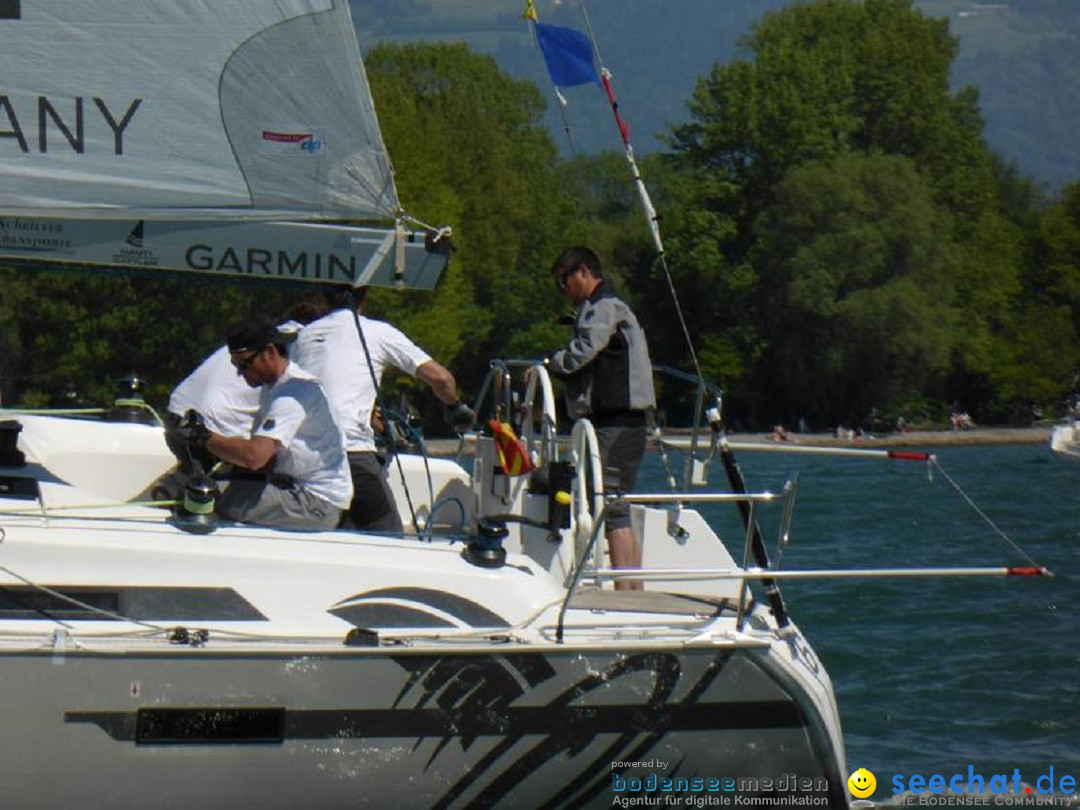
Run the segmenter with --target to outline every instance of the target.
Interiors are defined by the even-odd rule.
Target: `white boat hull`
[[[766,651],[734,650],[658,651],[514,651],[501,654],[347,650],[309,654],[296,652],[220,653],[211,645],[204,649],[116,655],[42,652],[4,655],[0,704],[8,746],[0,766],[6,800],[21,808],[66,806],[77,796],[81,807],[135,806],[151,794],[157,807],[321,807],[611,806],[618,779],[739,777],[774,784],[790,774],[832,787],[815,794],[837,801],[840,774],[821,765],[833,760],[826,722],[813,705],[794,696]],[[630,761],[652,763],[650,767],[615,767]]]
[[[1060,456],[1080,461],[1080,422],[1053,426],[1050,438],[1051,449]]]
[[[650,580],[644,593],[615,592],[602,577],[584,588],[566,578],[582,551],[574,524],[554,538],[541,526],[519,525],[505,541],[506,563],[489,567],[469,558],[463,534],[384,537],[350,532],[289,532],[223,522],[202,534],[158,508],[114,502],[72,484],[86,479],[83,458],[100,460],[101,475],[134,492],[147,472],[143,453],[111,453],[112,441],[136,426],[27,418],[18,441],[28,463],[0,469],[0,736],[6,742],[0,768],[5,799],[19,808],[138,806],[151,797],[155,807],[609,807],[619,795],[672,795],[813,796],[820,806],[845,807],[843,743],[830,678],[794,624],[780,625],[770,607],[741,599],[740,579]],[[636,504],[634,526],[645,538],[647,567],[739,568],[697,511],[684,507],[676,513]],[[462,521],[494,510],[541,517],[548,496],[478,478],[445,461],[432,485],[413,481],[414,505],[431,515],[422,493],[459,500]],[[69,475],[71,482],[49,471],[50,460]],[[63,443],[45,441],[65,430]]]

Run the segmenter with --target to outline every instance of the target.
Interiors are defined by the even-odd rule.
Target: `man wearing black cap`
[[[260,406],[250,438],[210,433],[204,444],[208,451],[253,475],[230,482],[218,505],[222,517],[244,522],[311,530],[335,528],[352,498],[352,487],[342,433],[334,419],[323,389],[316,379],[288,359],[287,344],[295,339],[295,333],[286,332],[271,324],[261,323],[242,328],[228,337],[230,361],[249,386],[262,388]]]

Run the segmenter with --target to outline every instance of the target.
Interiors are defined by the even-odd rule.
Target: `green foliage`
[[[0,370],[4,402],[25,405],[101,405],[112,401],[117,392],[117,381],[135,372],[149,381],[148,398],[156,407],[164,405],[171,387],[195,367],[209,351],[221,345],[229,328],[251,317],[282,319],[294,293],[270,287],[253,294],[251,286],[226,285],[198,277],[175,279],[61,271],[19,271],[0,268],[0,287],[4,292],[0,305],[0,344],[4,350]]]
[[[909,0],[818,0],[767,14],[744,41],[746,57],[718,66],[700,81],[688,104],[692,122],[674,128],[672,142],[685,179],[674,184],[675,194],[690,213],[676,220],[669,244],[695,301],[711,286],[715,293],[697,312],[742,358],[725,364],[729,385],[758,421],[807,417],[816,422],[856,424],[873,408],[884,411],[920,397],[988,396],[989,379],[1002,379],[1000,342],[1013,322],[1034,198],[992,156],[984,141],[976,93],[968,87],[950,91],[950,70],[959,48],[945,21],[924,18]]]
[[[873,407],[884,410],[919,393],[948,367],[951,334],[953,290],[947,270],[950,258],[946,227],[930,191],[908,158],[852,155],[793,168],[775,190],[776,201],[758,222],[755,263],[761,270],[758,311],[766,345],[758,373],[759,385],[786,407],[781,416],[788,421],[807,415],[834,423],[855,424]]]
[[[556,150],[539,122],[545,105],[535,85],[513,80],[499,70],[492,59],[472,53],[462,45],[382,45],[370,51],[366,63],[386,142],[398,171],[399,190],[406,209],[432,223],[453,223],[456,249],[448,271],[434,296],[419,294],[400,296],[378,293],[373,311],[395,322],[461,378],[467,388],[476,388],[491,356],[537,356],[550,347],[551,331],[540,324],[555,321],[560,303],[553,292],[547,270],[574,218],[573,200],[562,192],[555,170]]]

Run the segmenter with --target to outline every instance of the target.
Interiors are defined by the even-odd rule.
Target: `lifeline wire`
[[[1015,551],[1033,566],[1043,567],[1015,543],[993,520],[986,512],[977,505],[974,501],[944,469],[933,455],[928,462],[934,466],[956,491],[987,524],[991,529]]]
[[[91,605],[31,580],[4,566],[0,566],[0,571],[20,581],[29,586],[56,598],[74,605],[89,612],[99,614],[115,620],[131,623],[159,632],[163,632],[167,629],[140,620],[132,619],[96,606]],[[48,616],[49,619],[66,628],[71,628],[68,624],[54,617]]]

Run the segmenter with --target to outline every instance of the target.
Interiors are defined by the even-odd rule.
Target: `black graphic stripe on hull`
[[[396,709],[352,710],[285,710],[281,740],[401,738],[434,738],[549,735],[555,730],[573,729],[575,736],[608,733],[655,733],[658,727],[665,732],[746,729],[770,729],[800,727],[804,721],[798,707],[788,701],[761,701],[754,702],[671,705],[653,708],[636,705],[511,707],[497,713],[471,713],[467,715],[434,708],[410,710]],[[64,714],[64,722],[95,724],[117,741],[128,742],[137,741],[138,712],[115,712],[71,711]],[[172,712],[190,711],[193,717],[211,712],[244,712],[248,707],[172,708]],[[189,739],[172,739],[174,744],[214,744],[221,741],[196,734]],[[198,723],[191,723],[193,730],[200,727]]]

